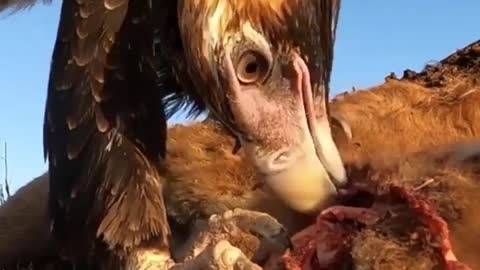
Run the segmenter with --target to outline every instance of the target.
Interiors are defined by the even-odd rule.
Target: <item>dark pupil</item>
[[[245,70],[247,74],[256,73],[258,68],[258,66],[256,62],[254,61],[249,62],[246,66],[245,69]]]

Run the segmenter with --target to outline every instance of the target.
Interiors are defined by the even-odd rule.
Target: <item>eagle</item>
[[[122,257],[134,248],[153,242],[160,247],[168,247],[171,233],[163,199],[164,180],[159,176],[159,165],[166,154],[167,119],[175,112],[187,107],[190,117],[206,112],[230,131],[255,167],[257,173],[272,191],[293,209],[306,213],[313,212],[329,204],[336,195],[338,187],[346,183],[345,169],[331,135],[327,103],[335,37],[341,0],[63,0],[57,36],[52,55],[43,130],[45,157],[48,161],[50,178],[49,210],[52,234],[63,254],[71,260],[80,262],[92,253],[92,249],[107,250],[114,256]],[[0,11],[11,8],[15,11],[32,6],[37,0],[2,0],[0,4]]]

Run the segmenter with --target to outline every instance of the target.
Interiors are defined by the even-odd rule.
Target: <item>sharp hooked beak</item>
[[[289,67],[292,72],[282,77],[290,82],[288,98],[276,99],[267,96],[262,89],[240,85],[234,78],[234,71],[230,61],[226,61],[227,76],[229,80],[229,87],[233,93],[231,102],[232,110],[237,120],[254,137],[264,139],[250,142],[243,140],[242,145],[248,158],[256,165],[258,171],[272,191],[290,207],[304,213],[315,212],[331,204],[337,195],[337,187],[344,185],[347,181],[346,174],[340,155],[332,137],[326,109],[327,99],[324,95],[314,98],[312,88],[309,71],[304,61],[299,55],[295,54],[294,58]],[[278,146],[281,142],[283,147],[276,147],[276,151],[263,151],[274,144]]]

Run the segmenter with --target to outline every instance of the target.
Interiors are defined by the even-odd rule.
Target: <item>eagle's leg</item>
[[[210,218],[209,223],[209,228],[220,230],[233,226],[239,229],[243,233],[237,234],[229,233],[227,240],[239,248],[255,262],[265,261],[268,257],[274,253],[283,253],[290,245],[290,238],[286,228],[270,215],[265,213],[237,208],[237,209],[226,211],[222,216],[215,215]],[[248,236],[255,240],[256,245],[241,245],[247,242]]]
[[[238,248],[233,246],[227,240],[221,240],[214,245],[209,245],[202,249],[198,255],[182,263],[175,263],[170,257],[168,252],[162,252],[155,248],[145,249],[139,249],[131,254],[127,262],[126,270],[228,270],[232,269],[255,270],[259,270],[263,268],[254,263]]]
[[[157,249],[139,249],[130,256],[128,270],[186,270],[213,269],[217,270],[238,269],[262,269],[256,263],[264,262],[274,253],[283,253],[290,243],[286,229],[274,218],[267,214],[259,212],[241,209],[227,211],[220,215],[212,215],[207,222],[200,220],[196,225],[196,230],[188,240],[172,254],[180,263],[175,263],[168,252],[162,252]]]
[[[174,255],[179,260],[184,261],[196,257],[206,246],[213,245],[222,240],[226,240],[235,247],[239,248],[248,259],[256,263],[265,261],[271,254],[278,253],[283,253],[289,246],[290,242],[286,229],[273,217],[265,213],[241,209],[229,210],[220,215],[212,215],[207,222],[198,220],[196,233],[193,233],[190,239],[183,248]]]

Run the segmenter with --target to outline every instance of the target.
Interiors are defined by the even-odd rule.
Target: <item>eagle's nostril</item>
[[[269,161],[267,167],[268,165],[269,170],[274,171],[272,172],[280,171],[284,170],[290,167],[292,162],[296,160],[295,159],[291,151],[287,150],[281,150],[271,155],[271,159]]]

